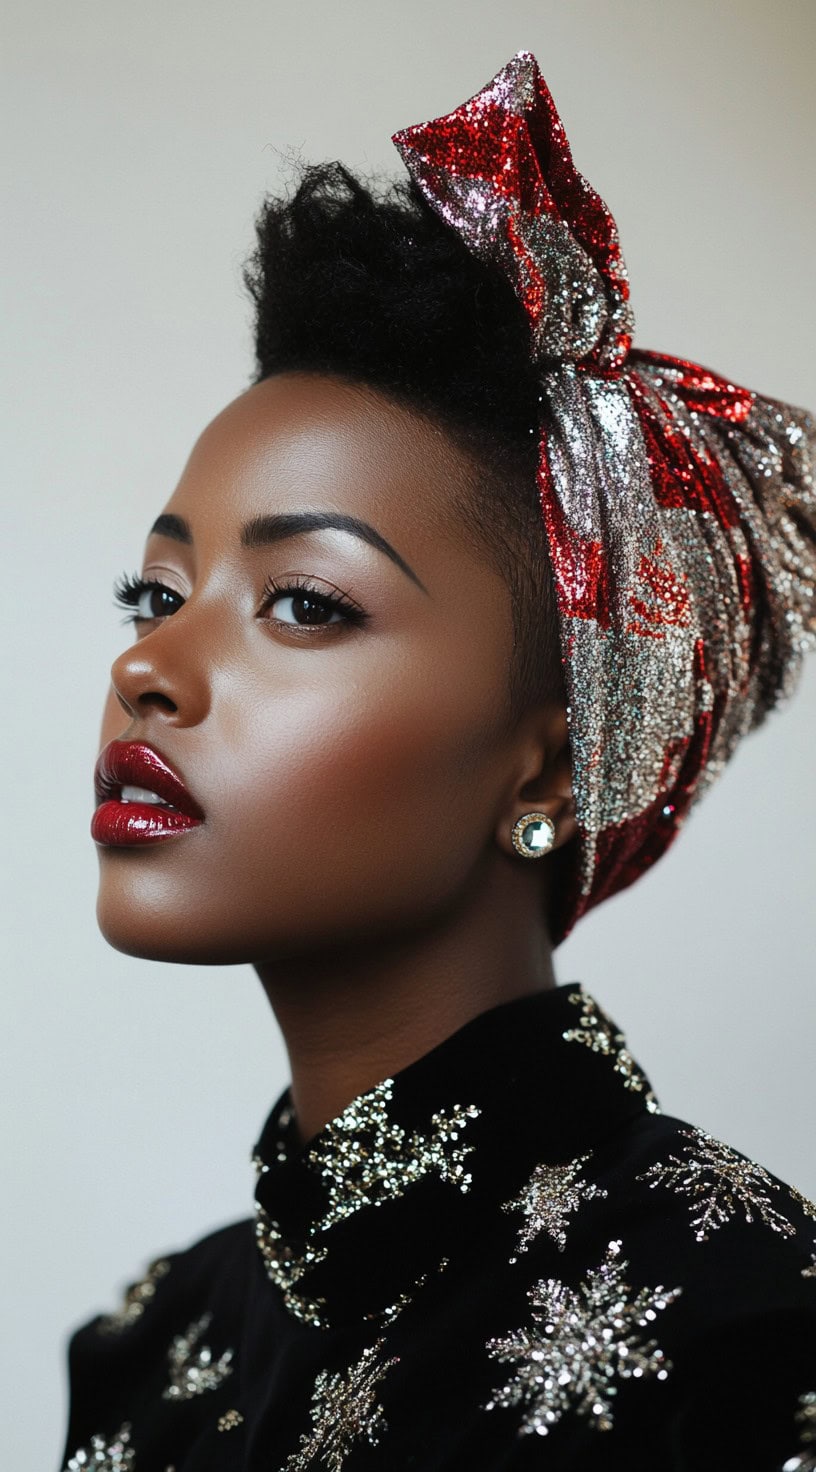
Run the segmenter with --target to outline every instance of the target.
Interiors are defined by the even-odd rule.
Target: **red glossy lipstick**
[[[91,824],[91,835],[95,842],[107,846],[137,846],[180,834],[200,825],[204,820],[204,813],[179,776],[155,749],[143,743],[113,740],[102,749],[95,766],[94,782],[97,805]]]

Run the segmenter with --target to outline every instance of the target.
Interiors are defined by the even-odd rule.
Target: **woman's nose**
[[[209,709],[210,693],[206,670],[193,642],[190,629],[181,626],[183,622],[177,614],[166,619],[155,629],[120,654],[111,667],[111,684],[119,705],[132,720],[156,714],[172,726],[193,726],[203,720]]]

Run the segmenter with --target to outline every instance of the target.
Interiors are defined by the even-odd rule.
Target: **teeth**
[[[123,785],[121,789],[120,800],[125,803],[147,803],[166,807],[170,806],[153,791],[133,785]]]

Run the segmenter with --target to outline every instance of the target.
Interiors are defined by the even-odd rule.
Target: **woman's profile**
[[[519,51],[480,92],[447,115],[393,134],[407,177],[378,190],[338,162],[305,166],[292,193],[265,201],[246,278],[255,306],[256,379],[205,428],[148,535],[141,573],[116,585],[138,637],[114,662],[95,775],[100,929],[114,948],[163,961],[253,965],[285,1038],[292,1076],[255,1143],[255,1215],[149,1260],[117,1309],[95,1316],[71,1336],[66,1472],[293,1472],[727,1469],[816,1469],[816,1207],[795,1187],[700,1128],[662,1112],[658,1090],[588,987],[556,982],[553,952],[586,913],[657,863],[744,736],[794,690],[803,655],[816,643],[816,507],[811,416],[686,361],[635,348],[628,281],[612,213],[579,172],[535,57]]]

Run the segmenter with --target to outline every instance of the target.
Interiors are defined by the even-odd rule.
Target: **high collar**
[[[304,1146],[294,1130],[290,1089],[283,1092],[266,1120],[252,1156],[258,1173],[255,1195],[257,1240],[267,1274],[280,1291],[283,1311],[315,1327],[334,1325],[351,1316],[388,1317],[390,1298],[413,1272],[414,1280],[451,1258],[476,1232],[481,1242],[500,1201],[538,1164],[566,1162],[591,1149],[607,1134],[643,1111],[660,1112],[648,1081],[627,1050],[622,1033],[581,984],[576,982],[523,996],[479,1014],[422,1057],[359,1096]]]

